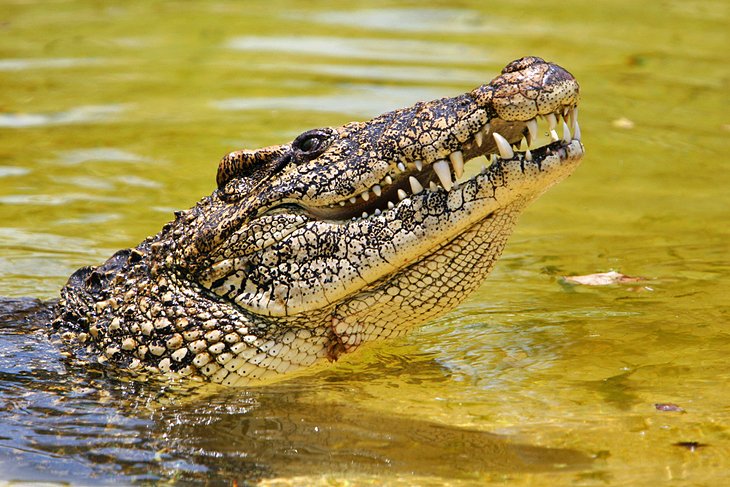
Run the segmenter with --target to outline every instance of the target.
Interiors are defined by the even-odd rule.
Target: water
[[[729,320],[730,180],[725,145],[730,134],[730,57],[727,52],[730,9],[726,1],[607,2],[443,2],[431,7],[407,1],[359,2],[350,6],[277,0],[262,2],[4,2],[0,6],[0,295],[52,299],[70,273],[156,232],[175,209],[185,208],[212,191],[217,160],[232,149],[282,143],[309,128],[363,119],[419,100],[461,93],[491,78],[510,60],[530,53],[565,65],[582,83],[581,125],[588,154],[577,173],[528,209],[491,279],[465,305],[404,339],[358,353],[325,372],[268,388],[234,391],[127,382],[64,363],[40,334],[3,323],[0,329],[0,481],[39,481],[99,484],[178,482],[301,484],[334,483],[561,485],[718,485],[730,480]],[[610,271],[647,278],[637,283],[600,287],[568,285],[560,276]],[[658,411],[656,404],[677,404],[683,411]]]

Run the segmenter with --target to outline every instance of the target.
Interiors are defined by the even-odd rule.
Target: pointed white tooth
[[[380,186],[376,184],[372,188],[373,193],[378,197],[381,196],[382,190]]]
[[[394,209],[395,205],[390,200],[387,204],[388,209]]]
[[[462,176],[464,172],[464,166],[463,155],[461,151],[456,151],[450,154],[449,158],[453,167],[457,179]]]
[[[375,217],[376,216],[380,216],[382,214],[381,210],[376,208],[373,213]]]
[[[575,126],[574,125],[576,118],[576,108],[571,108],[568,112],[566,121],[571,129]]]
[[[553,142],[560,140],[560,138],[557,133],[555,129],[551,129],[553,130],[550,130],[550,135]]]
[[[480,129],[475,135],[475,139],[476,145],[480,147],[483,145],[484,138],[484,134]]]
[[[434,181],[430,181],[429,186],[430,191],[434,192],[438,191],[438,187]]]
[[[345,206],[346,202],[345,204],[345,201],[339,201],[339,205],[341,206]]]
[[[557,118],[554,113],[550,113],[545,116],[547,121],[548,121],[549,131],[550,131],[554,130],[557,126]]]
[[[416,160],[415,159],[414,164],[418,171],[421,171],[423,168],[423,162],[420,160]]]
[[[440,160],[435,162],[432,166],[442,185],[448,192],[453,186],[451,173],[449,165],[445,160]]]
[[[369,193],[367,190],[364,192],[360,194],[362,195],[360,195],[364,201],[368,201],[370,197]]]
[[[528,144],[530,146],[537,140],[538,132],[538,127],[537,120],[534,118],[526,122],[527,127],[529,135]]]
[[[581,133],[580,128],[576,120],[575,124],[574,122],[573,139],[576,140],[580,141],[581,139]]]
[[[412,191],[414,194],[418,194],[423,191],[424,188],[416,178],[410,175],[409,180],[409,181]]]
[[[366,218],[368,217],[368,213],[367,212],[363,212],[362,214],[362,218]]]
[[[562,124],[563,126],[563,135],[562,139],[565,143],[570,142],[571,138],[570,130],[566,122],[564,120]]]
[[[402,162],[398,162],[397,164],[397,168],[402,172],[405,172],[406,168],[404,164]]]
[[[356,197],[351,197],[349,200],[350,203],[355,204],[357,201]]]
[[[404,200],[408,196],[406,192],[402,189],[398,189],[397,194],[400,201]]]
[[[385,183],[388,184],[392,184],[393,182],[393,181],[390,175],[387,175],[384,179]]]
[[[530,161],[532,161],[532,155],[530,149],[526,150],[524,154],[525,160]]]
[[[519,145],[518,151],[519,150],[525,150],[529,148],[529,143],[526,138],[526,137],[523,136]]]
[[[507,140],[497,132],[495,132],[492,134],[498,149],[500,153],[501,158],[506,159],[511,159],[515,156],[512,148]]]

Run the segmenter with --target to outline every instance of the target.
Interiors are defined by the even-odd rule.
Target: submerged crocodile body
[[[216,190],[188,210],[182,211],[157,234],[132,249],[121,250],[100,266],[79,269],[63,288],[53,324],[56,335],[80,357],[136,372],[198,378],[228,385],[243,385],[276,378],[319,362],[334,360],[368,342],[396,336],[456,306],[481,284],[501,252],[520,212],[529,202],[572,172],[584,154],[577,120],[578,84],[566,70],[538,58],[528,57],[510,63],[496,79],[460,96],[421,103],[362,122],[304,132],[290,144],[229,153],[219,164]],[[486,154],[489,167],[462,182],[465,162]],[[537,119],[546,120],[550,140],[539,148]],[[521,142],[532,150],[516,150]]]

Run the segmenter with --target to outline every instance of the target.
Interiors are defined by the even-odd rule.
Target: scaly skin
[[[396,336],[455,307],[480,285],[500,254],[520,212],[532,200],[572,172],[584,154],[577,123],[578,85],[569,73],[557,66],[532,57],[514,61],[494,80],[458,97],[437,100],[390,112],[369,121],[305,132],[290,144],[232,153],[222,159],[218,172],[218,189],[135,248],[120,251],[101,266],[80,269],[68,281],[58,305],[54,328],[78,356],[134,371],[177,377],[194,377],[228,385],[242,385],[274,379],[321,361],[332,360],[369,342]],[[534,140],[539,114],[551,124],[563,118],[571,128],[563,138],[527,153],[510,148],[525,136]],[[470,179],[454,184],[453,174],[461,178],[464,161],[496,153],[489,167]]]

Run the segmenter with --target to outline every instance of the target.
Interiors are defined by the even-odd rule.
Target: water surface
[[[607,2],[443,2],[431,7],[408,1],[379,1],[339,4],[274,0],[265,2],[69,1],[52,2],[4,1],[0,8],[0,295],[52,299],[75,268],[95,263],[157,231],[175,209],[186,208],[213,190],[217,160],[231,150],[286,142],[307,129],[359,120],[421,100],[461,93],[492,78],[507,62],[524,55],[538,55],[567,67],[582,84],[581,126],[588,155],[576,173],[528,209],[490,279],[463,306],[403,339],[361,352],[325,372],[266,388],[236,391],[129,382],[64,362],[39,332],[0,322],[0,481],[39,481],[102,484],[260,481],[278,484],[343,483],[557,485],[719,485],[730,480],[729,254],[730,180],[725,146],[730,134],[729,7],[725,1]],[[571,285],[560,277],[609,271],[646,278],[640,282],[602,287]],[[682,411],[659,410],[655,404],[676,404]],[[12,304],[31,311],[37,303]]]

